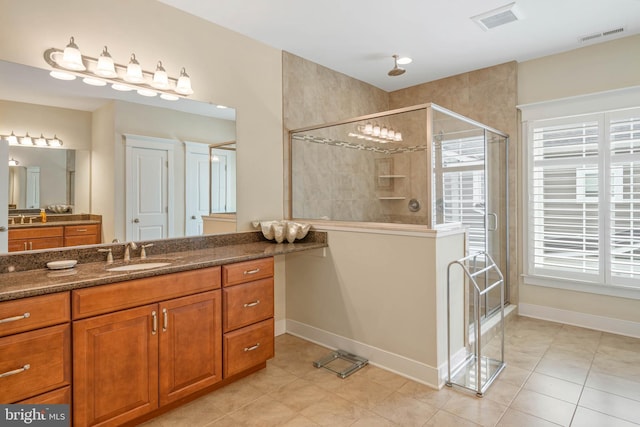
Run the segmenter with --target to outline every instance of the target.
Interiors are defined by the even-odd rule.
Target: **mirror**
[[[12,215],[12,210],[35,209],[52,205],[74,205],[75,187],[74,183],[75,167],[75,150],[57,149],[34,147],[9,146],[9,158],[15,160],[18,164],[9,168],[9,187],[8,191],[9,209],[9,215]]]
[[[210,146],[210,214],[236,213],[236,143],[233,141],[221,144],[214,144]]]
[[[81,79],[62,81],[51,78],[47,70],[4,61],[0,61],[0,135],[8,135],[14,130],[16,134],[33,133],[55,134],[64,141],[65,150],[28,147],[11,146],[9,153],[21,164],[10,167],[9,183],[1,186],[0,191],[7,191],[11,205],[28,207],[26,193],[21,193],[26,186],[26,167],[36,166],[40,168],[39,200],[30,204],[42,207],[52,204],[74,205],[73,213],[89,213],[103,216],[103,239],[108,242],[115,236],[123,240],[124,221],[120,207],[114,210],[113,199],[125,191],[118,188],[110,199],[95,202],[95,194],[91,194],[88,182],[118,182],[119,170],[124,161],[121,157],[119,142],[123,134],[136,134],[173,140],[178,151],[184,150],[185,141],[196,141],[208,149],[209,145],[216,145],[235,139],[235,109],[229,108],[223,109],[214,104],[186,99],[174,101],[143,97],[133,92],[117,92],[108,87],[95,87],[82,83]],[[53,155],[36,160],[20,160],[14,149],[29,150],[35,157],[35,150],[45,150],[49,153],[76,153],[73,167],[70,159],[54,159]],[[174,209],[174,233],[171,237],[185,236],[187,214],[184,200],[177,200]],[[174,184],[178,193],[184,193],[185,172],[182,160],[178,160]],[[110,144],[111,156],[117,158],[105,167],[96,166],[96,161],[100,162],[105,155],[105,143]],[[50,162],[56,162],[61,181],[50,179],[46,171],[51,168]],[[101,115],[105,109],[114,115],[109,119],[114,123],[105,128]],[[226,208],[235,210],[235,199],[229,199],[236,192],[228,190]],[[235,178],[228,167],[226,181],[235,183]],[[219,132],[211,129],[218,123],[224,124]],[[58,129],[66,129],[74,136],[65,138],[63,131]],[[64,116],[69,111],[76,115],[71,118]],[[73,173],[74,168],[81,171],[82,176]],[[110,218],[110,225],[104,222],[106,217]],[[210,124],[200,127],[200,122]],[[44,110],[57,111],[50,114]],[[41,108],[35,112],[29,109]],[[69,161],[63,167],[59,164]],[[110,177],[106,173],[116,174]]]

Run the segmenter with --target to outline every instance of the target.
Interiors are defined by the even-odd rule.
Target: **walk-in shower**
[[[434,104],[416,106],[290,131],[290,148],[289,217],[301,220],[398,229],[432,229],[461,224],[468,228],[468,249],[470,253],[485,251],[494,259],[504,274],[508,278],[507,155],[508,136],[502,132]],[[499,297],[489,293],[482,306],[486,314],[499,305]]]

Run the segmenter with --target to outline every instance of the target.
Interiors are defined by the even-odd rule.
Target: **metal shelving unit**
[[[475,392],[478,397],[482,397],[501,371],[505,368],[504,357],[504,277],[494,261],[488,253],[483,251],[451,262],[448,266],[447,273],[447,332],[448,376],[446,385],[450,387],[454,385],[460,386]],[[461,266],[465,277],[473,286],[473,312],[474,326],[473,331],[474,341],[470,344],[471,350],[467,349],[467,353],[462,363],[452,371],[451,342],[451,268],[456,265]],[[500,287],[500,306],[501,352],[500,361],[482,356],[482,315],[480,307],[480,299],[496,287]],[[487,286],[481,289],[476,278],[484,274]],[[492,274],[496,275],[496,280],[490,283],[490,278]]]

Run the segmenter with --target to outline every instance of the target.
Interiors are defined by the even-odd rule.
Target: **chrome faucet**
[[[137,244],[134,242],[132,241],[125,244],[124,261],[125,262],[129,262],[130,260],[130,249],[132,250],[136,250],[137,248]]]

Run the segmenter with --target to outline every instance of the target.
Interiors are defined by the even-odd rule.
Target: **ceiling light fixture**
[[[129,91],[136,90],[140,95],[149,97],[160,95],[162,99],[174,101],[193,94],[190,77],[183,66],[178,78],[170,77],[164,68],[161,61],[158,61],[155,73],[143,70],[135,55],[131,55],[128,65],[122,65],[114,62],[105,45],[98,59],[82,55],[72,36],[70,42],[63,50],[55,48],[47,49],[44,54],[44,59],[54,69],[49,73],[52,77],[63,80],[73,80],[78,76],[83,78],[83,82],[95,86],[105,86],[110,83],[113,89],[121,91]]]
[[[407,71],[403,68],[398,66],[398,63],[399,55],[395,54],[391,56],[394,58],[394,68],[389,71],[387,75],[394,77],[394,76],[398,76],[403,74]]]
[[[28,132],[23,136],[18,136],[12,131],[10,135],[0,135],[1,138],[5,140],[11,145],[35,146],[40,147],[59,147],[63,145],[62,141],[58,139],[56,135],[52,138],[45,138],[41,132],[40,137],[36,138],[31,137]]]

